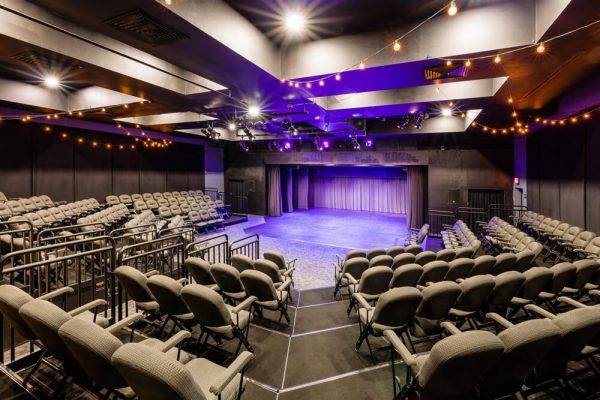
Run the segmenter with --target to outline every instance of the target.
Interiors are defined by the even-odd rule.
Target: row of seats
[[[404,246],[415,245],[420,245],[424,242],[427,237],[429,232],[430,226],[429,224],[424,224],[420,229],[410,228],[408,230],[407,235],[404,242]]]
[[[55,206],[56,204],[48,195],[34,196],[28,198],[12,199],[7,199],[4,193],[0,192],[0,208],[3,212],[0,216],[7,212],[11,212],[11,216],[44,209]]]
[[[543,250],[543,245],[527,234],[518,228],[498,217],[492,217],[488,223],[480,223],[480,227],[482,231],[482,236],[487,250],[493,253],[531,251],[538,257]]]
[[[137,193],[129,195],[130,194],[112,195],[106,196],[105,200],[107,204],[114,205],[121,203],[131,205],[137,201],[143,201],[145,202],[153,200],[157,201],[161,199],[172,199],[187,198],[191,197],[196,198],[201,198],[205,201],[209,201],[211,200],[210,196],[204,194],[202,190],[192,190],[188,191],[159,192],[151,193],[145,193],[141,194]]]
[[[391,329],[385,329],[383,334],[392,345],[392,373],[395,394],[401,381],[396,375],[393,358],[396,351],[408,368],[405,384],[395,398],[476,398],[487,400],[509,397],[515,399],[518,392],[525,397],[559,381],[568,398],[572,398],[573,389],[564,385],[564,380],[568,379],[568,362],[582,359],[593,365],[593,354],[597,353],[600,342],[600,314],[597,309],[581,307],[556,316],[531,304],[528,308],[544,319],[533,319],[514,324],[494,312],[486,315],[504,330],[497,334],[482,330],[463,332],[450,323],[444,322],[444,328],[450,335],[435,344],[427,354],[412,354],[395,331]],[[577,398],[588,397],[579,391]]]
[[[444,225],[444,229],[441,231],[442,241],[445,249],[454,249],[468,247],[473,248],[475,254],[481,246],[481,241],[478,240],[476,235],[471,230],[462,220],[458,220],[452,225]]]
[[[88,213],[100,209],[101,205],[94,199],[91,198],[75,202],[63,204],[57,206],[53,204],[51,207],[42,209],[37,211],[28,210],[24,207],[19,202],[12,200],[6,203],[0,203],[0,219],[5,221],[16,220],[25,218],[39,227],[60,225],[73,223],[75,219]],[[17,203],[12,205],[10,203]]]
[[[53,394],[53,398],[60,398],[65,395],[70,385],[63,385],[68,380],[72,380],[82,387],[91,391],[106,390],[106,397],[133,398],[140,396],[147,398],[183,398],[183,392],[191,396],[186,398],[204,398],[239,399],[244,387],[244,371],[247,365],[254,357],[250,352],[243,352],[227,369],[203,358],[194,358],[177,347],[192,335],[188,331],[181,332],[165,342],[155,339],[145,339],[137,343],[124,344],[117,336],[120,332],[143,317],[136,313],[110,326],[107,320],[98,315],[98,308],[106,305],[105,300],[97,300],[67,312],[48,300],[73,292],[71,288],[64,288],[42,297],[34,299],[18,287],[3,284],[0,288],[0,312],[23,338],[38,344],[44,351],[40,361],[52,366],[64,376]],[[206,288],[199,285],[191,285],[183,290],[193,300],[198,291]],[[39,362],[24,379],[26,384],[38,368]],[[134,328],[131,329],[130,341],[134,340]],[[61,361],[58,365],[53,360]]]
[[[524,213],[518,222],[518,226],[538,239],[544,246],[546,252],[545,259],[549,259],[570,261],[583,258],[595,259],[600,263],[600,237],[593,232],[584,230],[577,226],[571,225],[566,222],[550,218],[543,215],[529,211]]]

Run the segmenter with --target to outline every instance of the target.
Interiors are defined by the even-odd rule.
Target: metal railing
[[[204,194],[209,196],[213,202],[217,200],[220,199],[219,192],[220,191],[216,188],[204,188],[203,193],[204,191]]]
[[[218,263],[222,263],[229,264],[229,249],[228,234],[223,234],[213,237],[193,242],[187,245],[186,252],[188,257],[199,257],[211,264]]]
[[[43,246],[58,243],[63,243],[69,241],[101,236],[106,236],[106,228],[104,224],[100,223],[91,223],[87,224],[81,224],[52,227],[39,231],[36,237],[36,246]]]
[[[239,239],[229,244],[229,251],[230,257],[236,254],[240,254],[245,255],[253,259],[257,259],[260,257],[259,234],[254,234],[249,236]]]
[[[443,230],[443,224],[452,225],[456,221],[456,217],[454,212],[450,211],[438,210],[429,210],[427,222],[430,226],[428,236],[440,238]]]
[[[469,228],[474,232],[478,231],[476,221],[484,221],[488,219],[488,211],[482,208],[464,207],[458,207],[456,217],[466,223]]]
[[[108,235],[31,248],[10,253],[0,258],[0,272],[3,282],[19,287],[35,298],[58,289],[67,288],[73,288],[72,292],[63,294],[63,308],[72,309],[95,299],[104,299],[109,300],[109,287],[108,274],[115,262],[114,241]],[[17,335],[12,325],[9,330],[9,360],[14,362],[16,355],[16,347],[28,342]],[[4,318],[0,313],[0,347],[2,351],[1,362],[5,361]],[[31,343],[28,350],[30,354],[35,350]],[[103,315],[108,316],[107,309],[103,309]]]
[[[517,222],[528,209],[526,206],[506,206],[503,204],[491,204],[488,209],[488,220],[495,216],[499,217],[506,221],[510,222],[515,226]]]
[[[34,232],[33,226],[30,221],[23,219],[7,222],[3,222],[0,226],[4,226],[4,229],[0,230],[0,256],[15,251],[29,248],[33,246]]]
[[[181,235],[185,241],[186,245],[193,242],[194,240],[195,229],[193,223],[187,223],[179,227],[165,228],[161,229],[158,233],[158,238],[163,237],[171,235]]]

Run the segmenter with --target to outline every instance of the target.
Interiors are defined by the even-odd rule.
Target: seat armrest
[[[487,318],[492,320],[506,328],[508,328],[514,325],[514,324],[498,314],[493,312],[491,313],[487,313],[486,316]]]
[[[285,270],[282,274],[282,276],[286,276],[286,277],[290,275],[295,271],[295,267],[292,267],[292,268]]]
[[[283,291],[285,290],[291,285],[292,281],[288,279],[282,285],[277,288],[278,291]]]
[[[393,330],[385,330],[384,335],[393,347],[394,349],[400,356],[407,366],[412,367],[416,366],[417,362],[415,356],[411,354],[404,344]]]
[[[185,285],[183,284],[187,283],[187,278],[183,277],[185,278],[181,278],[177,280],[176,281],[176,282],[182,285]]]
[[[362,307],[369,311],[373,309],[373,308],[360,293],[354,293],[353,296],[358,302],[360,305]]]
[[[185,330],[181,330],[174,335],[169,339],[167,341],[163,342],[163,345],[158,349],[162,352],[165,353],[177,345],[184,340],[191,337],[191,333],[190,332]]]
[[[243,351],[229,366],[226,370],[222,372],[218,378],[214,381],[210,387],[209,391],[215,395],[219,396],[226,387],[237,374],[244,369],[247,365],[255,356],[251,353],[247,351]]]
[[[39,297],[37,298],[43,300],[48,300],[53,299],[59,296],[73,293],[74,289],[70,287],[64,287],[55,290]]]
[[[134,313],[123,319],[104,329],[107,331],[112,334],[113,334],[126,327],[130,324],[137,321],[142,319],[143,315],[140,313]]]
[[[563,303],[568,304],[574,307],[579,308],[586,308],[587,306],[582,303],[575,300],[571,298],[564,296],[559,296],[557,300]]]
[[[553,314],[549,312],[534,304],[529,304],[525,305],[525,309],[532,311],[543,317],[551,319],[553,319],[557,317]]]
[[[347,273],[343,276],[346,277],[350,283],[355,285],[359,283],[359,281],[354,278],[351,274]]]
[[[286,261],[286,265],[289,267],[287,268],[294,268],[295,266],[296,260],[297,262],[297,258],[294,259],[287,262]],[[338,260],[339,262],[339,258],[338,256]]]
[[[234,314],[238,314],[239,312],[248,308],[251,304],[257,300],[257,296],[250,296],[231,310]]]
[[[74,317],[86,311],[89,311],[98,307],[107,305],[107,301],[102,299],[96,299],[91,302],[74,309],[68,312],[70,316]]]
[[[461,330],[452,323],[453,322],[448,321],[444,321],[439,325],[443,328],[449,333],[452,334],[452,335],[461,333]]]
[[[149,277],[154,275],[158,275],[161,273],[157,270],[153,270],[149,271],[143,274],[147,277]]]

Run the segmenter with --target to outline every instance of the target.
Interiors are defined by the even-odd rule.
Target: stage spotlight
[[[248,108],[248,115],[253,118],[259,117],[261,114],[261,110],[259,106],[255,105],[250,105]]]
[[[350,140],[351,144],[353,149],[356,150],[360,150],[361,146],[356,137],[352,136],[351,135]]]
[[[441,115],[445,117],[453,116],[452,115],[452,110],[449,108],[444,107],[444,108],[441,109]]]
[[[231,131],[235,131],[237,128],[237,124],[234,122],[229,122],[228,127],[229,130]]]
[[[397,126],[397,128],[402,129],[406,128],[410,122],[412,117],[409,115],[405,115],[400,121]]]
[[[313,141],[315,148],[318,151],[322,151],[324,150],[324,146],[321,140],[318,136],[316,136]],[[327,144],[327,148],[329,146],[328,142]]]
[[[244,152],[248,152],[249,151],[249,147],[247,143],[244,141],[240,141],[240,146],[241,148]]]
[[[322,143],[322,147],[325,149],[329,149],[330,145],[330,142],[328,140],[324,140]]]
[[[54,76],[48,75],[50,76],[46,76],[44,80],[45,85],[50,88],[58,88],[60,85],[60,80],[55,76]]]
[[[365,147],[368,148],[369,148],[373,147],[373,140],[371,139],[367,139],[365,142]]]
[[[284,141],[284,146],[283,146],[285,150],[287,150],[291,149],[291,142],[287,141],[285,143]]]
[[[293,34],[299,34],[303,32],[305,28],[306,24],[306,20],[304,15],[297,11],[291,11],[285,16],[284,21],[284,25],[287,31]]]
[[[249,140],[254,140],[255,138],[255,137],[247,126],[244,126],[243,131],[245,133]]]

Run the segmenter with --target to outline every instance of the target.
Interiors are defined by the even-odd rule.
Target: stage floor
[[[264,224],[245,229],[247,233],[281,239],[298,241],[327,246],[341,247],[350,249],[357,248],[388,247],[402,244],[407,231],[405,215],[382,213],[317,208],[304,211],[295,211],[291,213],[285,213],[280,217],[266,217]]]

